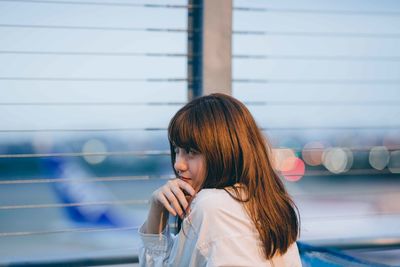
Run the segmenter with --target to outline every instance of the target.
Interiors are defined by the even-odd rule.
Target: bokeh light
[[[287,164],[287,166],[292,166],[292,169],[282,170],[282,174],[286,180],[293,182],[299,181],[304,175],[305,173],[305,165],[303,161],[299,158],[295,157],[290,157],[285,160],[285,162],[289,162]]]
[[[392,173],[400,173],[400,150],[395,150],[397,151],[392,151],[390,154],[390,159],[389,163],[388,168]]]
[[[311,166],[317,166],[322,164],[322,157],[324,150],[325,146],[322,142],[315,141],[305,144],[302,151],[302,157],[305,162],[306,163]]]
[[[346,172],[350,169],[353,163],[353,153],[347,148],[336,147],[332,148],[327,148],[323,153],[322,159],[323,163],[324,166],[331,172],[337,174],[341,173]]]
[[[286,159],[292,158],[296,158],[295,153],[292,149],[288,148],[277,148],[272,150],[273,156],[273,164],[275,169],[279,171],[286,170],[290,170],[294,168],[295,164],[295,162]]]
[[[301,159],[297,157],[293,149],[287,148],[278,148],[272,150],[273,156],[273,162],[275,170],[280,171],[283,176],[286,180],[293,182],[300,180],[304,176],[305,172],[305,164]]]
[[[369,154],[369,162],[372,167],[378,170],[382,170],[386,167],[389,162],[390,156],[390,154],[388,150],[385,146],[377,146],[372,148]]]
[[[107,152],[107,148],[105,144],[101,140],[95,139],[91,139],[87,141],[83,145],[82,149],[82,153],[86,154],[95,153],[103,153]],[[84,155],[83,157],[88,163],[93,164],[98,164],[102,162],[106,159],[106,155],[93,155],[95,156],[88,155]]]

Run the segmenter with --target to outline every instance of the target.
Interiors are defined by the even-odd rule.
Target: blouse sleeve
[[[170,255],[173,243],[173,238],[169,231],[168,225],[163,232],[159,234],[147,234],[143,233],[143,226],[139,229],[139,233],[141,240],[141,245],[139,248],[139,266],[144,267],[160,267],[167,266],[167,262]]]

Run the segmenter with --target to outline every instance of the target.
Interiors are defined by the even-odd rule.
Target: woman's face
[[[178,178],[190,184],[195,190],[197,193],[201,188],[201,186],[205,178],[205,160],[204,155],[198,152],[191,150],[186,150],[183,148],[175,147],[174,152],[175,150],[176,155],[174,167],[178,174]]]

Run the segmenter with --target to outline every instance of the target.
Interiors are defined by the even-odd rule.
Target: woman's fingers
[[[174,216],[178,215],[177,214],[176,212],[170,204],[167,198],[162,194],[161,193],[158,197],[158,201],[163,205],[166,210]]]
[[[174,179],[169,181],[162,187],[156,191],[157,199],[165,208],[169,212],[175,216],[178,215],[183,218],[184,212],[188,207],[187,194],[194,196],[196,191],[191,187],[191,185],[179,179]]]
[[[164,195],[167,199],[169,203],[180,217],[182,217],[183,213],[182,207],[181,206],[178,200],[178,199],[172,191],[172,189],[170,188],[165,188],[163,191]]]
[[[182,179],[175,179],[179,185],[180,187],[181,188],[187,193],[193,197],[196,193],[194,189],[190,184],[186,182],[181,180]]]
[[[178,201],[181,207],[185,210],[186,210],[188,206],[188,202],[183,191],[178,187],[175,187],[171,188],[173,194],[174,194]]]

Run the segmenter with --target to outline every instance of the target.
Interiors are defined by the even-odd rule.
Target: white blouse
[[[290,246],[287,252],[281,256],[276,256],[271,260],[265,259],[262,250],[262,245],[259,239],[257,231],[241,203],[233,199],[225,190],[217,189],[202,189],[191,203],[191,210],[188,216],[183,220],[181,231],[176,235],[170,234],[168,227],[162,234],[144,234],[141,228],[139,232],[143,243],[139,251],[139,258],[140,266],[160,267],[165,266],[180,266],[184,267],[213,266],[280,266],[297,267],[302,265],[296,243]]]

